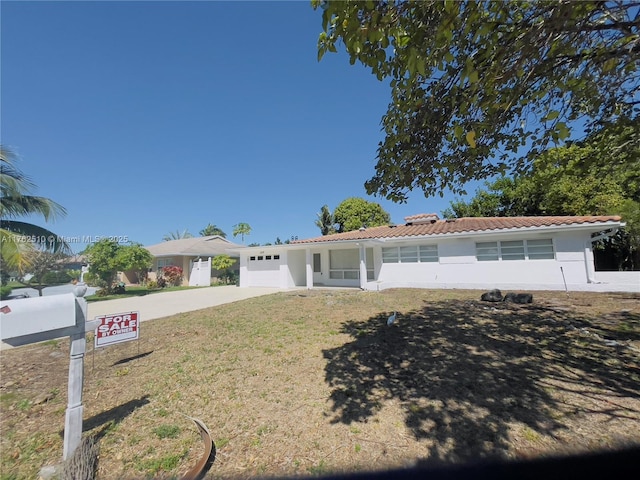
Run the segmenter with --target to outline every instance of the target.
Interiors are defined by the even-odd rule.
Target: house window
[[[157,261],[157,267],[158,271],[162,270],[164,267],[173,265],[173,259],[171,258],[159,258]]]
[[[280,259],[280,255],[274,255],[273,258],[274,260],[278,260]]]
[[[407,246],[405,247],[400,247],[400,263],[418,263],[418,246]]]
[[[437,262],[439,261],[437,245],[418,245],[416,246],[388,247],[382,247],[382,259],[383,263],[410,263]]]
[[[272,258],[272,256],[270,255],[268,255],[264,258],[267,260],[271,260]]]
[[[524,241],[501,241],[500,244],[500,248],[502,260],[525,260],[525,250]]]
[[[437,245],[420,245],[419,248],[419,260],[422,264],[422,262],[439,262],[438,250]]]
[[[259,261],[263,260],[263,256],[258,256],[257,259]]]
[[[313,256],[313,272],[316,273],[321,273],[321,254],[319,253],[314,253]]]
[[[476,245],[476,257],[478,261],[496,261],[499,259],[499,255],[498,242],[477,242]]]
[[[398,263],[399,259],[398,247],[382,247],[382,263]]]
[[[256,259],[256,257],[255,256],[251,256],[249,257],[250,261],[255,261]]]
[[[528,258],[533,260],[534,259],[555,259],[554,250],[552,239],[548,239],[528,240],[527,245]]]
[[[329,253],[329,261],[330,265],[329,278],[339,280],[356,280],[360,279],[360,253],[358,249],[349,249],[347,250],[331,250]],[[365,262],[367,273],[367,280],[374,280],[373,253],[373,248],[365,248]],[[315,267],[315,253],[314,255],[314,269]]]
[[[477,261],[494,261],[501,260],[505,261],[530,259],[528,260],[554,259],[555,257],[552,238],[544,239],[494,242],[480,242],[476,243],[476,257]]]

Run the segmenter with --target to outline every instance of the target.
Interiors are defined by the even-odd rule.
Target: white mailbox
[[[67,459],[72,455],[81,441],[83,412],[82,393],[84,374],[84,358],[86,346],[86,332],[94,330],[100,321],[87,321],[87,302],[82,296],[86,291],[85,284],[79,284],[73,293],[0,302],[0,338],[10,345],[17,346],[66,336],[70,336],[70,355],[68,389],[68,401],[65,420],[63,459]]]
[[[66,294],[2,301],[3,313],[0,313],[0,336],[3,340],[76,326],[76,296],[72,293]]]

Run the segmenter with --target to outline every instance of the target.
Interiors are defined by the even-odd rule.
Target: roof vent
[[[435,213],[431,213],[429,214],[421,214],[405,217],[405,222],[409,225],[427,224],[430,223],[432,224],[439,220],[439,216]]]
[[[360,227],[359,230],[360,232],[361,230],[361,232],[366,230],[366,228],[364,225]]]

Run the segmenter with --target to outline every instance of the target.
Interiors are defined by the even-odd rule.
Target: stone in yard
[[[47,402],[52,399],[53,399],[53,394],[49,393],[41,393],[33,400],[33,404],[36,405],[42,404]]]
[[[503,298],[500,290],[499,289],[495,289],[488,292],[486,292],[481,295],[481,301],[495,302],[499,302],[503,301]]]
[[[528,293],[523,293],[519,294],[513,293],[507,293],[504,298],[504,302],[511,302],[519,304],[525,304],[532,303],[533,299],[533,295]]]

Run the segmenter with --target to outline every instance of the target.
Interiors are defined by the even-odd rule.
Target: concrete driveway
[[[254,297],[275,293],[282,290],[277,288],[257,287],[242,288],[234,286],[224,286],[220,287],[206,287],[179,291],[155,293],[144,296],[93,302],[88,303],[88,312],[89,320],[101,315],[134,311],[140,312],[140,320],[144,321],[174,315],[179,313],[188,312],[222,304],[234,302]]]
[[[135,311],[139,312],[139,319],[143,321],[166,317],[180,313],[193,311],[223,304],[230,303],[254,297],[272,294],[283,290],[278,288],[256,287],[241,288],[234,286],[225,286],[221,287],[207,287],[178,291],[155,293],[143,296],[94,302],[88,303],[88,320],[92,320],[97,316]],[[0,342],[0,350],[14,348],[4,342]],[[16,301],[29,302],[28,298]]]

